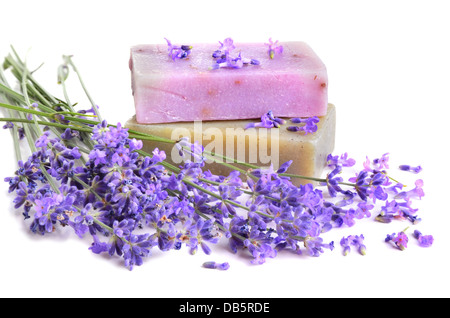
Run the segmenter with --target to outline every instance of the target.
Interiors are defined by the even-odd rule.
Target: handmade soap
[[[256,59],[260,65],[245,64],[242,68],[227,68],[211,69],[216,60],[212,56],[213,52],[219,48],[219,44],[193,44],[188,58],[174,60],[168,56],[168,44],[139,45],[132,47],[129,64],[131,72],[131,82],[135,105],[137,123],[157,123],[182,122],[200,120],[235,120],[257,118],[270,110],[279,117],[301,117],[322,116],[326,114],[328,99],[328,79],[325,65],[310,47],[305,42],[283,42],[283,53],[276,54],[271,60],[268,53],[268,47],[262,43],[235,43],[236,55],[240,53],[243,58]]]
[[[279,128],[252,128],[244,130],[247,124],[253,120],[223,121],[191,122],[164,124],[139,124],[134,116],[126,122],[126,127],[132,130],[162,137],[174,140],[178,140],[183,137],[190,137],[191,142],[197,141],[203,145],[205,150],[250,163],[266,167],[272,165],[275,170],[285,162],[292,160],[293,162],[287,172],[311,177],[320,176],[326,164],[326,156],[333,152],[335,141],[336,111],[334,105],[328,103],[328,110],[326,115],[321,117],[316,132],[306,135],[302,132],[289,132],[286,128],[291,125],[289,119],[285,118],[288,122]],[[181,157],[177,147],[169,143],[150,141],[144,141],[143,150],[151,154],[155,147],[165,151],[167,156],[166,161],[177,166],[182,165],[185,159],[196,160],[193,156]],[[227,176],[231,170],[217,161],[228,162],[218,155],[214,160],[205,155],[206,161],[205,169],[209,169],[214,174]],[[292,179],[295,184],[307,184],[308,180]]]

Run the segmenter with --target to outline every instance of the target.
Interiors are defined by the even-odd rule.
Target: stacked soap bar
[[[273,165],[275,169],[286,161],[293,160],[288,173],[296,174],[311,177],[320,175],[324,167],[327,155],[333,151],[335,139],[336,110],[334,105],[329,104],[327,114],[319,118],[318,128],[315,133],[309,134],[288,131],[285,127],[268,129],[260,128],[243,129],[251,120],[192,122],[185,122],[166,124],[139,124],[134,116],[125,124],[129,129],[174,140],[178,140],[183,137],[187,137],[202,144],[206,150],[231,158],[262,166]],[[178,166],[186,159],[194,160],[194,158],[185,158],[180,156],[177,148],[172,144],[145,140],[143,150],[150,154],[155,147],[166,152],[168,162]],[[206,168],[214,174],[227,176],[232,170],[219,162],[228,162],[219,156],[212,158],[206,156]],[[305,183],[309,181],[297,179],[293,179],[293,183]]]
[[[278,117],[300,117],[325,116],[327,109],[328,97],[328,80],[326,67],[312,49],[305,42],[284,42],[282,53],[276,55],[273,59],[269,57],[267,46],[262,43],[250,43],[236,44],[236,48],[243,56],[259,61],[259,65],[247,65],[238,69],[210,69],[214,63],[212,54],[219,48],[219,44],[194,44],[190,55],[184,59],[173,60],[168,56],[167,45],[139,45],[131,48],[130,65],[132,80],[132,90],[134,97],[137,122],[142,124],[204,120],[233,120],[258,118],[270,109]]]
[[[218,154],[213,158],[206,156],[206,168],[215,174],[228,175],[231,169],[217,162],[224,161],[222,155],[259,166],[272,166],[276,169],[285,162],[292,160],[288,173],[303,175],[309,177],[320,176],[325,165],[327,155],[333,151],[335,140],[336,110],[332,104],[328,104],[328,79],[325,65],[307,44],[300,42],[285,42],[281,53],[270,56],[266,45],[262,43],[236,44],[239,56],[257,61],[238,67],[217,67],[216,61],[218,44],[193,44],[190,52],[179,59],[171,59],[167,45],[141,45],[132,47],[130,59],[132,90],[134,97],[136,114],[125,125],[133,130],[178,141],[182,137],[189,137],[191,142],[199,142],[209,151]],[[269,111],[277,118],[284,118],[288,123],[290,118],[319,116],[318,130],[312,134],[287,130],[285,124],[278,128],[255,128],[245,129],[249,123],[256,122]],[[144,141],[144,150],[151,153],[156,147],[166,152],[168,162],[180,166],[185,158],[180,157],[178,149],[169,143]],[[298,184],[300,179],[292,180]]]

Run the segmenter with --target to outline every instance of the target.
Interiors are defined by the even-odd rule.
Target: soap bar
[[[327,155],[333,152],[335,143],[336,111],[334,104],[328,104],[327,114],[319,118],[318,128],[316,132],[306,135],[302,132],[293,132],[286,129],[290,124],[289,119],[285,118],[288,122],[279,128],[252,128],[244,130],[247,124],[253,122],[252,120],[222,121],[194,122],[185,122],[166,124],[139,124],[134,116],[126,122],[125,127],[135,131],[174,140],[178,140],[183,137],[189,137],[191,142],[197,141],[203,145],[205,150],[250,163],[263,167],[272,166],[275,171],[282,164],[290,160],[294,161],[286,172],[311,177],[320,177],[327,160]],[[151,154],[154,148],[166,151],[166,161],[177,166],[182,166],[186,159],[195,160],[192,156],[180,156],[178,148],[172,144],[168,143],[144,140],[143,150]],[[214,174],[227,176],[232,170],[218,162],[230,162],[219,156],[212,158],[205,156],[206,160],[204,169],[209,170]],[[294,184],[304,184],[311,181],[296,178],[292,180]],[[249,168],[238,166],[246,170]]]
[[[301,117],[322,116],[326,114],[328,99],[328,80],[326,66],[309,46],[303,42],[282,42],[283,52],[275,55],[273,59],[269,58],[268,47],[262,43],[235,43],[235,51],[241,53],[242,57],[259,60],[260,65],[247,64],[240,68],[228,68],[210,69],[215,62],[211,54],[221,46],[217,44],[192,44],[192,50],[187,58],[174,60],[168,56],[167,44],[139,45],[132,47],[129,64],[131,72],[131,85],[135,103],[136,119],[137,123],[160,123],[205,120],[234,120],[259,118],[270,110],[279,117]]]

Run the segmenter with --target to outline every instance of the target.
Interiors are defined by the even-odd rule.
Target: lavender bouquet
[[[211,246],[222,240],[227,240],[231,253],[244,248],[251,254],[253,264],[261,264],[284,250],[318,257],[326,250],[334,250],[334,242],[325,242],[321,234],[338,227],[352,227],[358,219],[371,218],[384,223],[400,218],[416,224],[419,220],[412,200],[423,197],[423,181],[419,178],[414,189],[404,192],[403,185],[388,176],[388,153],[372,161],[367,158],[360,173],[344,182],[342,170],[355,165],[355,161],[344,154],[340,156],[328,155],[328,172],[325,178],[308,178],[287,173],[290,162],[285,163],[278,169],[264,168],[236,160],[223,164],[234,167],[228,176],[214,175],[204,168],[204,159],[216,155],[185,139],[175,141],[126,129],[119,123],[113,126],[103,118],[84,84],[79,72],[70,56],[65,56],[57,74],[65,99],[60,99],[52,95],[34,79],[26,64],[13,49],[0,68],[0,106],[4,111],[4,128],[9,129],[14,140],[17,170],[6,178],[16,209],[21,209],[31,231],[41,235],[49,235],[58,227],[64,227],[79,237],[90,236],[93,242],[89,248],[95,254],[107,253],[113,257],[122,257],[128,270],[142,265],[153,249],[168,251],[186,249],[193,255],[200,249],[207,254],[211,254]],[[172,143],[180,152],[198,159],[177,167],[165,162],[166,154],[156,148],[150,154],[142,150],[143,140],[154,140],[163,143]],[[70,70],[75,73],[91,104],[88,110],[75,110],[79,107],[69,100],[65,83]],[[367,253],[363,235],[345,237],[340,242],[346,255],[353,245],[363,254]],[[305,178],[316,182],[316,188],[312,183],[296,186],[291,182],[291,178]],[[207,268],[228,269],[229,263],[208,262],[203,265]],[[5,72],[10,72],[17,81],[18,89],[14,90],[8,82]],[[431,245],[432,236],[414,234],[427,246]],[[26,143],[31,151],[25,157],[21,150],[20,143]],[[403,165],[400,169],[418,173],[421,168]],[[399,236],[394,233],[386,241],[399,242]],[[308,132],[313,133],[314,119],[309,121]],[[404,237],[399,246],[404,249],[406,243]],[[383,205],[376,210],[375,202]]]

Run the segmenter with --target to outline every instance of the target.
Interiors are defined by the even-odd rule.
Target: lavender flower
[[[6,125],[3,125],[3,129],[12,129],[14,127],[14,123],[13,123],[9,121],[4,124]]]
[[[274,42],[273,43],[272,38],[269,38],[269,43],[266,43],[264,44],[268,46],[268,54],[271,59],[273,59],[276,53],[277,54],[281,54],[283,51],[283,46],[278,43],[278,39]]]
[[[392,241],[398,249],[402,250],[402,251],[406,249],[407,247],[408,240],[408,236],[402,231],[400,232],[391,234],[391,235],[388,234],[385,239],[385,243],[386,242]]]
[[[399,168],[400,170],[407,171],[411,172],[416,174],[422,171],[423,170],[421,166],[420,165],[415,167],[414,166],[406,165],[400,165]]]
[[[232,56],[232,52],[235,48],[234,41],[230,38],[226,38],[223,43],[219,41],[221,46],[219,49],[213,52],[212,57],[217,60],[212,66],[213,70],[221,68],[241,68],[245,65],[259,65],[260,63],[258,60],[249,58],[243,57],[241,52],[236,56]]]
[[[218,263],[211,261],[207,262],[206,262],[201,265],[205,268],[214,269],[224,270],[228,270],[230,266],[228,262],[220,263]]]
[[[261,122],[257,123],[250,123],[246,125],[245,129],[260,127],[269,129],[274,127],[278,128],[286,122],[284,119],[274,117],[273,112],[271,111],[266,112],[261,118]]]
[[[331,250],[335,249],[334,248],[334,242],[332,241],[329,243],[323,243],[323,239],[320,237],[307,237],[304,242],[304,244],[306,248],[309,255],[312,256],[318,257],[320,254],[324,252],[324,248]]]
[[[344,167],[350,167],[354,166],[356,162],[355,159],[349,158],[347,153],[346,152],[340,156],[336,155],[337,156],[333,156],[332,154],[329,154],[327,157],[327,166],[330,167],[334,168],[335,166],[340,165]]]
[[[180,156],[184,157],[187,155],[193,158],[193,162],[200,163],[202,163],[206,160],[203,156],[204,147],[198,143],[198,141],[191,143],[189,137],[181,137],[175,144]]]
[[[384,153],[381,158],[374,159],[373,162],[374,165],[377,170],[381,170],[385,168],[385,169],[389,169],[388,160],[389,162],[389,153]]]
[[[244,243],[248,248],[254,259],[250,262],[253,264],[261,264],[265,263],[267,257],[268,258],[272,258],[276,257],[277,253],[277,252],[271,245],[266,243],[255,245],[247,241],[248,242],[244,242]]]
[[[361,219],[365,217],[369,218],[371,215],[370,209],[371,211],[374,207],[374,205],[372,204],[367,204],[369,203],[362,201],[364,202],[360,202],[357,204],[357,208],[355,212],[355,216],[357,219]]]
[[[174,61],[178,59],[182,59],[187,58],[191,51],[193,47],[188,45],[176,46],[171,43],[167,38],[164,39],[167,41],[168,49],[168,54],[170,58]]]
[[[398,193],[395,197],[395,199],[403,199],[408,200],[406,199],[416,198],[420,199],[425,195],[423,189],[423,187],[424,183],[422,179],[418,179],[415,183],[415,188],[411,190]]]
[[[434,240],[434,239],[432,235],[422,235],[421,231],[415,230],[413,234],[413,235],[417,240],[418,238],[419,245],[422,247],[429,247],[433,244]]]
[[[351,246],[355,246],[355,247],[361,255],[366,255],[366,247],[363,243],[364,241],[364,237],[361,233],[361,235],[350,235],[341,239],[340,244],[343,248],[343,252],[344,256],[348,255],[349,254],[351,250]]]
[[[341,187],[339,186],[339,182],[343,181],[342,177],[338,177],[337,175],[341,173],[342,169],[342,167],[340,166],[336,166],[331,172],[327,174],[326,181],[326,185],[328,189],[328,191],[331,197],[336,197],[337,193],[342,191]]]
[[[317,123],[321,120],[316,116],[312,116],[314,117],[304,118],[293,118],[292,117],[291,122],[296,123],[302,123],[306,125],[300,126],[291,126],[287,127],[287,130],[295,132],[300,131],[304,132],[306,134],[304,135],[311,134],[315,132],[316,132],[318,128]]]

